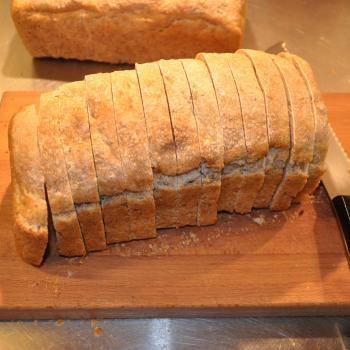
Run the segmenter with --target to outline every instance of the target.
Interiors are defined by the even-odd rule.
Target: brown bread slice
[[[12,119],[9,126],[9,145],[11,169],[12,201],[13,206],[15,243],[18,252],[24,261],[37,266],[41,264],[48,242],[48,213],[47,204],[45,198],[44,179],[42,171],[38,146],[37,137],[38,118],[33,104],[15,115]]]
[[[129,214],[131,238],[136,239],[150,238],[156,236],[155,223],[155,206],[153,194],[153,177],[150,159],[145,121],[140,91],[136,73],[135,70],[126,70],[111,73],[112,88],[115,110],[115,118],[125,181],[125,189],[127,192],[127,202]]]
[[[52,215],[53,223],[55,230],[57,242],[56,246],[59,254],[66,256],[80,256],[86,254],[85,246],[72,196],[63,150],[61,142],[59,127],[59,99],[56,91],[41,94],[40,101],[38,135],[38,141],[41,158],[41,162],[45,181],[48,199]]]
[[[300,75],[301,75],[307,86],[312,105],[314,120],[314,127],[315,133],[313,157],[309,167],[309,177],[302,191],[299,192],[294,200],[295,202],[299,202],[308,197],[309,194],[313,193],[318,186],[325,169],[324,161],[326,156],[328,144],[329,133],[327,111],[311,68],[309,64],[305,60],[298,56],[287,53],[282,53],[278,55],[291,61],[297,69]]]
[[[190,88],[192,99],[194,114],[196,120],[199,139],[200,152],[202,160],[201,163],[202,189],[201,198],[199,204],[199,212],[198,225],[207,225],[215,223],[217,219],[218,202],[220,194],[221,182],[221,172],[224,166],[223,156],[224,152],[223,148],[223,135],[218,108],[213,85],[208,71],[204,62],[193,59],[184,59],[180,61],[182,62]]]
[[[287,99],[282,79],[278,70],[271,60],[268,54],[260,51],[250,50],[240,50],[236,53],[241,53],[246,55],[250,59],[255,71],[256,76],[263,93],[264,97],[266,111],[269,149],[266,159],[265,168],[265,177],[263,186],[258,195],[254,203],[254,207],[259,208],[269,207],[272,198],[278,185],[281,181],[286,162],[289,155],[290,142],[289,119]]]
[[[271,55],[270,57],[278,69],[282,77],[287,95],[290,125],[291,139],[291,147],[288,161],[285,168],[283,177],[281,182],[277,188],[271,203],[271,209],[276,210],[283,210],[288,208],[295,197],[303,188],[307,181],[309,164],[312,159],[313,154],[314,124],[312,112],[312,106],[307,89],[307,86],[292,63],[282,57]]]
[[[201,161],[196,121],[194,116],[190,90],[182,64],[179,60],[162,60],[158,62],[162,76],[172,124],[175,141],[177,174],[178,199],[176,206],[178,213],[178,226],[198,225],[198,206],[201,194],[201,186],[200,161]]]
[[[178,200],[177,181],[176,173],[177,165],[175,146],[169,110],[168,106],[163,81],[157,61],[152,63],[138,64],[135,65],[141,92],[142,101],[146,124],[150,153],[150,158],[153,171],[153,193],[155,201],[156,211],[156,228],[178,227],[178,212],[176,204]]]
[[[242,111],[247,157],[242,173],[244,178],[243,184],[237,196],[235,211],[242,214],[250,212],[259,193],[264,183],[265,171],[265,160],[268,150],[268,141],[265,106],[264,97],[254,72],[254,69],[248,57],[240,54],[223,54],[227,59],[237,87],[241,105]]]
[[[221,175],[221,188],[218,206],[219,211],[227,211],[232,213],[235,208],[238,193],[243,183],[243,177],[241,174],[241,166],[245,163],[246,155],[246,148],[244,136],[243,122],[239,98],[236,86],[226,59],[223,55],[214,53],[199,53],[196,58],[205,62],[210,73],[213,84],[215,89],[223,132],[224,148],[224,168]]]
[[[101,200],[101,207],[105,228],[107,244],[130,240],[130,227],[126,196],[123,192],[125,188],[125,183],[121,160],[120,147],[118,141],[114,116],[114,109],[111,85],[111,76],[107,73],[97,74],[85,76],[86,92],[86,96],[93,153],[97,177],[97,181],[99,193]]]
[[[106,248],[106,242],[99,195],[97,185],[96,174],[91,144],[91,140],[85,94],[85,81],[80,81],[63,85],[59,89],[59,113],[60,133],[72,195],[76,208],[87,251],[92,251],[101,250]]]

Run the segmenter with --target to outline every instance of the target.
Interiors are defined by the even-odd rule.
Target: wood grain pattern
[[[52,249],[44,265],[39,269],[23,263],[17,256],[13,244],[10,201],[10,175],[7,145],[7,127],[10,117],[22,106],[38,100],[38,93],[28,92],[12,92],[4,94],[0,109],[0,319],[88,318],[111,317],[208,316],[289,315],[350,315],[350,271],[347,263],[339,230],[324,190],[320,188],[311,202],[296,206],[283,213],[272,213],[266,210],[257,210],[248,216],[220,214],[218,223],[210,227],[161,230],[158,238],[140,242],[117,245],[106,251],[92,254],[86,258],[68,259],[56,256]],[[350,153],[350,122],[347,115],[350,110],[350,94],[326,94],[325,99],[328,106],[331,123],[346,148]]]

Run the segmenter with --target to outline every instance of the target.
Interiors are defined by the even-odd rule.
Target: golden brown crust
[[[119,146],[114,115],[114,109],[110,74],[102,74],[89,75],[85,77],[86,89],[86,99],[87,103],[92,147],[97,178],[98,189],[102,202],[101,206],[105,229],[107,243],[115,243],[116,241],[125,240],[127,232],[125,231],[129,224],[129,216],[125,207],[126,197],[120,194],[125,190],[125,183]],[[118,213],[121,214],[117,218],[113,216]]]
[[[295,65],[295,66],[305,82],[307,86],[313,109],[315,134],[313,158],[309,166],[309,175],[308,180],[302,191],[300,191],[294,201],[299,202],[308,197],[318,186],[325,169],[324,162],[328,146],[328,131],[329,133],[327,112],[311,68],[307,62],[298,56],[287,53],[284,53],[279,55],[289,60]]]
[[[306,85],[292,63],[285,59],[278,56],[270,56],[280,73],[284,83],[287,97],[290,123],[291,141],[290,155],[286,166],[282,180],[275,193],[271,203],[271,208],[275,210],[280,210],[287,209],[290,205],[292,200],[302,189],[306,183],[308,176],[308,167],[313,155],[314,133],[314,122],[312,112],[312,106],[307,89]]]
[[[180,61],[176,60],[162,60],[158,62],[162,76],[173,129],[176,149],[177,183],[179,196],[176,205],[178,213],[178,226],[193,225],[197,225],[197,217],[198,205],[201,193],[201,178],[199,168],[201,159],[196,122],[193,111],[190,88],[187,82],[184,70]]]
[[[289,119],[287,99],[282,79],[276,67],[271,60],[268,54],[260,51],[250,50],[239,50],[237,53],[245,54],[251,61],[254,67],[255,73],[264,96],[267,120],[267,124],[269,147],[269,152],[266,158],[265,169],[265,177],[263,186],[258,195],[254,203],[254,207],[259,208],[264,208],[269,206],[274,193],[282,178],[285,165],[289,155],[290,142]]]
[[[157,62],[142,64],[136,64],[136,70],[140,87],[149,145],[150,157],[154,178],[154,194],[156,213],[156,224],[157,228],[176,227],[178,222],[176,205],[177,197],[176,175],[177,165],[175,146],[169,110],[161,74]]]
[[[153,195],[151,194],[153,189],[153,175],[149,155],[149,151],[146,128],[140,91],[136,73],[134,70],[117,71],[111,74],[112,90],[115,108],[115,118],[120,148],[124,177],[125,175],[125,189],[127,193],[128,208],[129,212],[131,237],[136,238],[147,238],[144,236],[153,237],[155,234],[155,208]],[[133,197],[137,196],[137,200]]]
[[[50,205],[50,209],[54,217],[53,222],[56,233],[57,244],[57,248],[60,254],[65,256],[84,255],[86,254],[84,243],[72,197],[63,151],[60,139],[59,124],[59,101],[57,92],[50,92],[41,94],[40,101],[38,135],[38,141],[43,172],[45,179],[47,194]],[[65,213],[61,215],[58,214]]]
[[[48,213],[47,204],[45,198],[44,179],[41,166],[37,137],[38,118],[34,106],[31,105],[15,115],[12,119],[9,126],[9,145],[11,166],[12,198],[14,221],[14,232],[16,248],[22,258],[27,262],[37,266],[41,264],[48,242]]]
[[[176,1],[120,0],[58,0],[54,1],[40,0],[33,1],[27,0],[12,0],[12,16],[22,40],[31,53],[37,57],[50,56],[54,57],[75,58],[83,60],[89,59],[114,63],[140,63],[165,58],[194,57],[196,53],[205,51],[218,52],[233,52],[239,48],[244,27],[244,14],[245,0],[230,1],[224,0],[180,0]]]
[[[99,250],[106,248],[106,241],[102,216],[92,149],[91,144],[91,139],[85,95],[85,83],[82,81],[62,85],[59,89],[59,113],[60,133],[68,174],[73,199],[75,204],[80,206],[77,209],[78,217],[86,246],[87,251]],[[91,226],[87,225],[91,222]]]
[[[221,188],[218,206],[219,211],[223,210],[233,212],[235,205],[237,194],[242,184],[243,178],[237,168],[242,160],[246,158],[246,150],[241,109],[237,89],[228,64],[226,59],[223,55],[211,53],[201,53],[195,58],[203,60],[206,64],[211,76],[213,84],[215,89],[223,132],[224,148],[224,161],[225,167],[232,165],[233,170],[227,172],[223,171],[221,179]]]
[[[198,225],[207,225],[215,223],[217,218],[218,201],[220,196],[221,176],[221,171],[224,166],[223,156],[224,152],[223,135],[215,92],[209,73],[204,62],[192,59],[183,59],[181,61],[184,68],[191,92],[194,114],[196,120],[199,142],[201,158],[202,192],[199,204],[199,212]]]
[[[257,196],[263,185],[265,174],[265,160],[268,150],[268,140],[264,97],[254,72],[254,69],[248,57],[240,54],[224,54],[228,62],[236,84],[237,88],[242,112],[245,138],[245,142],[247,150],[247,158],[244,167],[241,171],[244,174],[242,187],[237,195],[235,210],[239,213],[245,213],[250,212]]]

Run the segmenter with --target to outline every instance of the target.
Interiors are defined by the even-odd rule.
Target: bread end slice
[[[42,172],[38,147],[37,134],[38,119],[34,105],[30,105],[15,115],[12,119],[9,128],[9,145],[11,164],[11,174],[13,197],[14,233],[16,247],[23,260],[33,265],[38,266],[41,264],[48,244],[48,210],[45,195],[44,178]]]

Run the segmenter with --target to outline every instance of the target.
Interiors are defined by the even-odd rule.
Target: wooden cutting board
[[[4,94],[0,109],[0,319],[86,318],[183,316],[188,317],[202,316],[281,315],[350,315],[350,272],[346,259],[340,233],[325,192],[321,187],[309,203],[294,206],[286,212],[272,213],[266,210],[258,210],[247,216],[220,214],[219,222],[211,227],[162,230],[156,239],[119,245],[103,252],[92,254],[86,258],[68,259],[56,256],[52,249],[43,266],[37,269],[24,263],[17,257],[14,247],[10,214],[11,206],[10,174],[7,143],[7,128],[10,117],[22,106],[37,101],[39,94],[31,92],[11,92]],[[342,141],[345,148],[350,152],[350,94],[326,94],[325,98],[328,106],[331,123]]]

